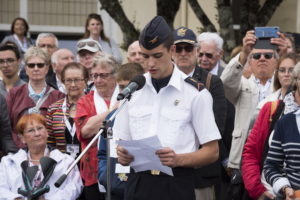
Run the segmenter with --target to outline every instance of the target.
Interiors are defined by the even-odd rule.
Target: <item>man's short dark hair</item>
[[[20,59],[20,53],[18,49],[18,48],[15,47],[11,45],[1,45],[0,48],[0,52],[5,51],[10,51],[14,52],[15,55],[17,59]]]
[[[144,74],[145,73],[143,68],[140,64],[136,63],[126,63],[128,64],[123,64],[117,71],[116,77],[117,81],[121,81],[123,80],[128,81],[132,80],[135,76]]]

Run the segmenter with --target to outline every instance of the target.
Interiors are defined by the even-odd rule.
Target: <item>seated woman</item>
[[[76,108],[77,102],[80,97],[84,96],[84,91],[86,87],[89,76],[87,69],[79,63],[74,63],[74,62],[66,65],[61,73],[61,77],[62,81],[65,86],[67,95],[66,97],[50,105],[46,116],[47,122],[47,129],[49,133],[48,144],[53,147],[58,149],[63,152],[67,152],[69,154],[75,159],[80,152],[80,144],[75,133],[76,133],[76,129],[74,121],[75,116],[76,112]]]
[[[26,73],[29,78],[29,83],[14,88],[10,90],[7,96],[7,105],[9,113],[9,116],[12,128],[12,133],[13,139],[15,143],[18,148],[23,148],[25,146],[16,135],[15,128],[16,125],[21,116],[28,113],[39,113],[45,116],[48,108],[51,104],[64,97],[64,94],[57,90],[51,87],[46,85],[46,75],[48,71],[49,67],[49,59],[47,53],[41,49],[37,47],[32,47],[27,50],[25,57],[25,67]]]
[[[33,113],[24,115],[21,117],[17,124],[16,129],[22,141],[28,145],[26,150],[21,149],[15,154],[3,157],[0,166],[0,174],[1,178],[0,185],[0,199],[22,200],[26,196],[24,193],[29,190],[34,194],[36,194],[38,190],[44,188],[48,185],[51,189],[47,192],[43,193],[40,197],[35,199],[43,200],[47,199],[64,200],[66,199],[71,200],[75,200],[80,194],[82,190],[82,183],[77,166],[71,171],[62,185],[58,188],[54,186],[54,184],[73,162],[73,158],[66,154],[61,153],[59,150],[53,150],[47,147],[47,140],[48,134],[46,128],[46,119],[40,114]],[[19,188],[23,190],[23,195],[18,193]],[[30,181],[24,181],[26,176]]]
[[[118,105],[116,98],[119,92],[116,81],[116,72],[119,67],[119,63],[115,60],[113,56],[107,54],[103,54],[95,57],[91,71],[91,75],[94,81],[95,89],[78,100],[75,120],[76,128],[76,133],[81,145],[83,151],[89,143],[98,132],[106,115]],[[80,162],[80,169],[81,175],[84,181],[84,195],[86,200],[104,199],[104,195],[99,192],[97,175],[98,175],[97,145],[96,141],[83,157]],[[102,188],[100,188],[103,192]]]
[[[264,166],[264,174],[267,181],[272,187],[274,192],[277,196],[278,200],[284,199],[289,200],[294,200],[296,196],[295,195],[295,190],[300,190],[300,169],[299,167],[300,159],[299,155],[300,151],[300,129],[299,131],[300,123],[299,119],[300,113],[299,107],[300,103],[300,63],[298,63],[293,71],[294,85],[295,90],[294,94],[297,105],[292,106],[297,110],[285,115],[278,122],[271,143]],[[286,103],[286,106],[290,105]]]

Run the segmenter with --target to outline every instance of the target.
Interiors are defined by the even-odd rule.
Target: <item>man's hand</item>
[[[162,164],[166,166],[174,168],[175,167],[179,166],[179,159],[177,154],[170,148],[168,147],[166,147],[157,151],[156,152],[156,153],[159,157]]]
[[[250,30],[249,32],[248,30],[244,38],[243,39],[243,46],[242,50],[240,54],[239,61],[242,65],[246,65],[245,64],[247,60],[248,56],[253,48],[254,44],[255,46],[256,38],[254,33],[256,32],[254,30]]]
[[[117,147],[118,163],[122,164],[124,166],[128,166],[134,159],[134,157],[133,156],[129,154],[127,150],[118,145]]]
[[[268,199],[275,199],[275,198],[270,192],[266,191],[257,199],[260,200],[265,200],[266,196]]]
[[[288,187],[287,187],[284,192],[286,197],[286,199],[284,200],[294,200],[295,199],[294,194],[294,190],[292,188]]]
[[[278,46],[279,50],[279,55],[282,56],[280,55],[285,55],[287,53],[288,45],[286,38],[283,33],[278,32],[276,33],[280,36],[277,38],[272,38],[271,37],[270,42],[273,44]]]

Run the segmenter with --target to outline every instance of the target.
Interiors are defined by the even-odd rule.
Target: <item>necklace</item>
[[[38,160],[30,159],[31,162],[40,162],[40,160]]]
[[[76,111],[76,104],[72,104],[71,103],[70,108],[72,111]]]

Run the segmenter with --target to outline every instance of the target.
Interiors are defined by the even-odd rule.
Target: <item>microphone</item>
[[[130,82],[122,91],[122,92],[119,93],[117,97],[117,100],[121,100],[125,98],[127,98],[133,93],[137,90],[141,89],[145,84],[146,81],[144,76],[142,75],[138,75],[134,77]]]

